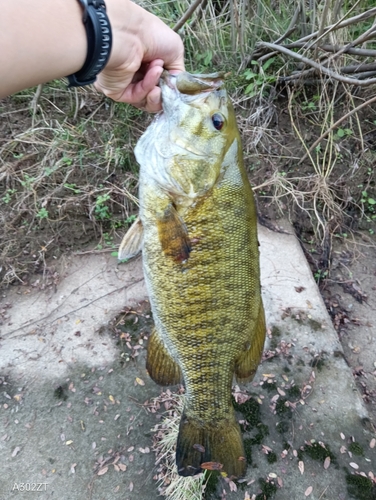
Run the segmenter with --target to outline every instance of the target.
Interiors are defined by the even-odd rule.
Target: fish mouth
[[[170,74],[168,71],[164,70],[161,76],[159,84],[162,89],[165,85],[172,89],[177,91],[182,94],[191,95],[197,95],[206,92],[211,92],[219,89],[223,86],[223,82],[226,75],[224,72],[220,72],[209,74],[191,74],[187,72],[183,72],[176,74]]]

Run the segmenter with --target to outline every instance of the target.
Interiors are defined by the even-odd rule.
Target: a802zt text
[[[20,492],[27,491],[46,491],[48,483],[26,482],[28,483],[14,483],[13,487],[11,491],[22,491]]]

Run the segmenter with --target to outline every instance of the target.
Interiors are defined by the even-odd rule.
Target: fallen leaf
[[[324,463],[324,469],[328,469],[330,465],[331,460],[329,456],[325,458]]]
[[[141,379],[138,377],[136,377],[136,383],[141,386],[144,386],[145,384],[145,382]]]
[[[305,494],[306,498],[307,497],[312,493],[313,489],[313,488],[314,487],[310,486],[306,489]]]
[[[70,472],[73,474],[75,474],[76,470],[75,472],[75,468],[77,464],[75,463],[71,465]]]
[[[131,483],[130,481],[129,490],[132,491],[133,491],[134,486],[132,481]]]
[[[359,465],[353,462],[350,462],[349,465],[353,468],[357,470],[358,468],[359,470]]]
[[[375,447],[376,443],[376,439],[374,437],[370,442],[369,447],[370,445],[371,450],[372,449]]]
[[[299,461],[298,466],[300,473],[303,474],[304,472],[304,463],[303,461]]]
[[[217,462],[206,462],[201,464],[201,468],[209,470],[221,470],[223,467],[223,465]]]
[[[14,457],[18,454],[21,449],[21,447],[17,446],[13,451],[11,455],[13,457]]]
[[[107,466],[103,468],[98,471],[97,475],[100,476],[106,474],[108,470],[108,466]]]
[[[72,444],[73,442],[73,440],[68,440],[68,442],[67,440],[65,444],[68,445]]]
[[[237,491],[237,487],[236,485],[233,481],[229,481],[230,492],[231,491],[237,492],[235,491]]]
[[[118,466],[120,470],[124,472],[124,470],[125,472],[127,468],[125,464],[120,463],[116,466]]]

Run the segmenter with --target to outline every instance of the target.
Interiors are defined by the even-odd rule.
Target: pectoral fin
[[[143,233],[143,229],[142,222],[138,216],[132,225],[123,238],[119,248],[118,255],[119,260],[129,259],[137,255],[141,251],[142,245]]]
[[[169,204],[161,217],[159,217],[157,221],[158,233],[162,248],[165,255],[171,257],[176,262],[181,262],[188,259],[191,249],[191,244],[185,224],[172,204]]]
[[[244,382],[248,382],[252,380],[259,364],[261,359],[265,338],[266,328],[264,312],[263,306],[261,301],[260,305],[259,312],[255,327],[249,340],[250,342],[250,347],[241,354],[235,365],[235,374],[237,381]]]
[[[171,357],[159,336],[156,329],[154,328],[148,343],[146,367],[152,379],[158,384],[163,386],[170,385],[174,385],[182,382],[182,376],[181,371],[177,363]]]

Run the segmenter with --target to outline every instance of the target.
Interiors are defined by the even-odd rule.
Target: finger
[[[146,100],[145,110],[151,113],[155,113],[160,111],[162,108],[161,89],[158,87],[156,87],[147,95]]]
[[[157,65],[148,68],[142,80],[135,83],[131,83],[124,91],[118,100],[121,102],[126,102],[130,104],[136,105],[142,103],[146,98],[149,93],[156,87],[158,83],[164,67]]]

